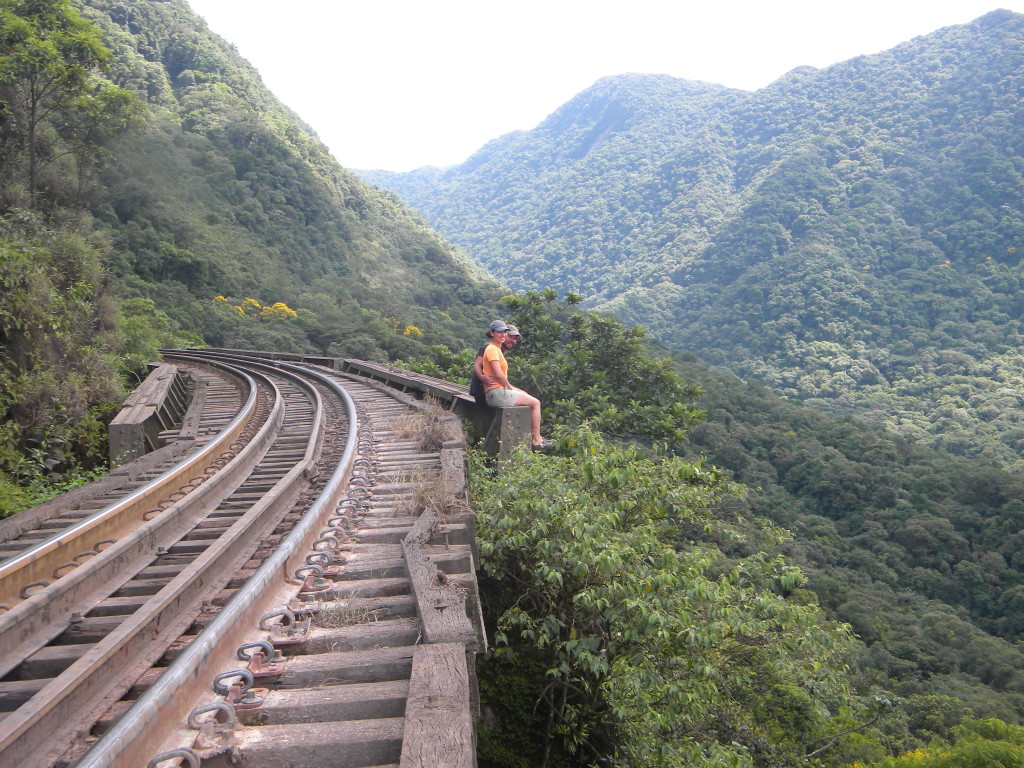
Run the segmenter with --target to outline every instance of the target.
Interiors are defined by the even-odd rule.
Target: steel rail
[[[76,764],[76,768],[103,768],[145,765],[187,718],[196,701],[211,697],[210,682],[217,671],[233,657],[238,646],[248,641],[261,616],[287,602],[287,597],[297,592],[298,586],[285,586],[285,580],[303,561],[322,525],[346,492],[345,486],[356,454],[358,425],[355,403],[342,386],[327,376],[296,366],[278,363],[267,367],[292,371],[316,378],[343,401],[348,424],[348,432],[343,453],[326,485],[305,514],[274,552],[235,594],[227,604],[161,675]]]
[[[24,658],[66,629],[73,612],[83,613],[104,592],[113,589],[112,585],[128,564],[155,551],[158,539],[166,538],[177,530],[186,511],[224,491],[226,486],[237,479],[237,469],[217,476],[166,508],[152,519],[137,526],[133,531],[42,590],[35,593],[0,615],[0,675],[6,674]],[[245,376],[242,380],[249,389],[249,396],[237,415],[216,438],[205,445],[201,454],[205,463],[213,463],[221,454],[221,449],[233,443],[257,408],[257,388],[253,378]],[[130,494],[135,500],[147,487],[151,489],[160,477]],[[252,442],[241,450],[252,455],[257,448]],[[117,502],[96,514],[121,508]],[[272,413],[269,421],[278,418]]]
[[[143,514],[153,509],[160,500],[182,493],[192,479],[205,475],[219,455],[235,443],[244,430],[257,405],[257,391],[252,378],[244,377],[250,394],[242,408],[221,433],[194,454],[127,496],[111,504],[94,514],[0,563],[0,603],[11,606],[30,597],[23,592],[34,583],[50,588],[56,569],[89,552],[96,553],[96,547],[105,542],[116,540],[141,522]],[[0,617],[0,635],[4,632]]]
[[[34,595],[0,618],[0,657],[9,669],[66,628],[73,609],[83,613],[153,559],[158,542],[176,540],[186,533],[257,465],[278,432],[284,416],[283,400],[276,396],[274,408],[258,434],[241,449],[236,458],[210,481],[158,515],[42,593]],[[212,576],[208,571],[213,558],[199,558],[110,634],[59,675],[48,682],[35,696],[0,722],[0,755],[22,766],[39,765],[60,743],[58,736],[105,691],[97,681],[134,668],[163,639],[168,642],[186,629],[194,614],[181,618],[188,605],[197,608]],[[252,394],[257,390],[255,379],[246,375]],[[269,380],[264,384],[276,393],[277,387]]]
[[[90,512],[104,508],[112,494],[126,495],[130,488],[140,487],[180,461],[184,454],[193,452],[219,431],[214,428],[216,420],[212,415],[208,416],[204,435],[200,435],[206,403],[222,395],[221,389],[239,388],[224,377],[208,377],[203,375],[195,377],[192,395],[177,431],[170,443],[114,468],[102,478],[55,497],[37,506],[0,520],[0,545],[5,551],[0,558],[0,562],[18,553],[7,549],[12,545],[24,549],[25,543],[18,540],[56,524],[65,516],[81,518]],[[225,427],[233,414],[220,420]],[[73,520],[68,520],[63,526],[73,525]]]

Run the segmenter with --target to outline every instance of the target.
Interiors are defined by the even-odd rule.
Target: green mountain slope
[[[730,684],[756,728],[704,713],[732,743],[767,748],[756,765],[789,764],[772,745],[792,742],[797,755],[853,722],[846,706],[806,698],[827,675],[859,695],[894,692],[902,698],[871,737],[892,750],[947,735],[966,714],[1024,720],[1022,501],[1019,479],[981,461],[924,449],[891,433],[794,405],[681,357],[685,380],[704,385],[708,422],[693,425],[692,388],[664,386],[670,361],[638,360],[642,331],[625,332],[611,319],[575,317],[575,299],[560,309],[571,346],[557,348],[558,324],[546,316],[556,292],[493,303],[499,289],[398,201],[337,167],[307,128],[265,90],[255,72],[179,1],[94,0],[83,7],[113,53],[107,69],[89,74],[138,95],[139,103],[108,111],[118,125],[63,120],[40,124],[32,163],[19,128],[15,80],[0,83],[0,205],[0,514],[27,506],[36,488],[10,487],[6,479],[46,478],[102,451],[103,419],[118,400],[125,361],[142,362],[164,339],[374,357],[415,356],[435,342],[468,347],[492,312],[511,312],[528,333],[513,369],[545,398],[553,422],[595,415],[588,429],[674,440],[689,427],[690,447],[747,484],[747,495],[721,499],[703,525],[679,526],[680,536],[716,552],[708,577],[728,587],[730,566],[765,560],[758,591],[794,618],[848,621],[862,642],[847,674],[813,643],[790,655],[759,612],[756,634],[727,638],[739,670],[757,670],[756,685]],[[988,160],[967,137],[916,155],[883,151],[889,142],[939,140],[941,84],[961,78],[973,95],[1009,55],[1020,18],[998,13],[973,26],[909,45],[906,61],[917,67],[923,49],[987,44],[984,75],[954,56],[937,55],[935,78],[918,77],[932,128],[896,129],[911,102],[881,109],[878,88],[813,84],[830,73],[799,72],[757,95],[666,78],[632,76],[604,81],[546,123],[549,141],[537,143],[534,132],[499,139],[457,172],[424,171],[409,177],[426,190],[443,179],[455,191],[463,172],[480,200],[493,185],[510,234],[520,219],[587,259],[544,262],[564,289],[603,279],[603,307],[642,297],[668,339],[680,347],[707,334],[705,353],[722,362],[714,339],[743,338],[734,348],[754,359],[787,329],[766,377],[792,358],[810,367],[792,390],[838,407],[865,404],[893,420],[892,402],[909,404],[904,429],[928,434],[912,407],[931,391],[944,397],[923,415],[959,452],[1014,456],[1016,379],[1013,244],[975,264],[961,250],[984,234],[931,201],[1012,197],[1014,166]],[[571,548],[582,545],[572,522],[585,492],[642,517],[694,483],[724,490],[718,470],[688,469],[609,444],[609,455],[576,462],[536,455],[538,471],[516,475],[526,494],[498,479],[493,485],[532,515],[551,514]],[[662,712],[664,702],[628,674],[618,715],[642,742],[659,734],[633,711]],[[994,120],[990,140],[1004,155],[1015,147],[1004,127],[1016,121],[974,104],[942,122]],[[686,621],[677,592],[656,579],[637,596],[665,604],[667,621]],[[10,9],[79,7],[71,0],[0,1],[0,32],[10,29]],[[764,549],[802,565],[808,588],[761,556]],[[1013,80],[993,80],[992,101],[1011,111]],[[871,140],[820,138],[844,120]],[[910,194],[895,170],[915,166],[925,181]],[[655,641],[662,633],[639,602],[630,609]],[[500,263],[531,275],[527,246]],[[945,197],[933,175],[967,173]],[[614,566],[608,547],[585,544],[587,556]],[[642,666],[656,655],[636,644],[628,662]],[[728,595],[708,602],[709,616],[731,611]],[[760,527],[762,517],[792,529],[794,538]],[[437,349],[462,374],[471,360]],[[580,591],[570,581],[565,603],[575,615]],[[628,275],[635,293],[616,293],[619,274]],[[546,528],[534,526],[538,546],[551,550]],[[980,424],[1002,441],[973,441]],[[985,231],[1009,242],[1001,218]],[[617,590],[625,570],[602,567]],[[622,540],[631,547],[645,538],[627,527]],[[560,492],[550,485],[561,464],[567,470]],[[631,498],[642,485],[652,492],[651,504]],[[702,639],[700,645],[715,657],[725,645]],[[826,758],[839,766],[865,749]],[[496,158],[513,169],[498,182]],[[684,700],[694,690],[665,681]],[[548,196],[529,196],[541,177]],[[811,100],[823,117],[807,123]],[[824,384],[843,389],[826,402]],[[538,714],[534,696],[520,714]]]
[[[1024,16],[998,10],[968,25],[947,28],[874,56],[865,56],[818,71],[801,67],[759,92],[749,93],[661,76],[630,75],[605,79],[572,100],[535,129],[494,140],[461,166],[399,174],[366,171],[363,176],[396,191],[447,236],[514,287],[552,286],[581,292],[591,305],[647,326],[666,343],[765,382],[786,396],[808,399],[821,409],[865,414],[905,435],[966,456],[979,456],[1020,468],[1023,432],[1020,421],[1021,339],[1024,167]]]
[[[474,338],[487,313],[479,308],[499,294],[496,285],[392,196],[371,188],[338,165],[310,129],[268,92],[253,68],[191,12],[184,0],[156,3],[139,0],[89,0],[85,13],[99,28],[116,57],[108,77],[117,84],[145,97],[151,114],[146,125],[118,147],[92,199],[92,209],[113,246],[112,268],[119,281],[121,295],[148,297],[182,327],[202,335],[208,343],[253,346],[286,346],[292,350],[327,351],[380,358],[415,354],[426,345]],[[251,296],[262,308],[281,301],[300,315],[275,329],[238,327],[228,310],[211,303],[218,294],[229,298],[232,307]]]
[[[330,354],[380,360],[422,357],[431,345],[467,346],[476,342],[504,289],[391,194],[371,187],[339,166],[314,134],[264,87],[256,71],[180,0],[3,0],[0,4],[0,482],[0,515],[28,506],[58,474],[104,462],[105,421],[161,346],[198,344]],[[7,477],[32,486],[30,495],[6,483]]]
[[[779,550],[806,572],[812,597],[830,616],[849,623],[866,646],[853,675],[877,682],[902,697],[912,728],[936,729],[926,722],[949,697],[958,699],[978,717],[996,716],[1017,723],[1024,712],[1024,656],[1020,652],[1022,577],[1022,490],[1020,476],[922,446],[858,420],[831,417],[800,404],[778,399],[760,384],[746,384],[687,355],[676,355],[676,366],[686,379],[705,389],[699,404],[707,410],[707,420],[690,430],[691,446],[746,485],[750,492],[730,510],[742,519],[764,516],[794,534]]]
[[[851,624],[862,646],[850,657],[847,677],[859,692],[898,698],[898,708],[912,739],[950,738],[952,727],[968,714],[1019,723],[1024,717],[1024,657],[1020,649],[1024,551],[1022,486],[1019,475],[924,446],[857,419],[835,417],[775,396],[764,385],[746,383],[683,352],[666,357],[665,347],[647,347],[650,357],[641,362],[636,357],[644,336],[640,328],[625,333],[616,320],[581,316],[571,300],[556,302],[552,291],[505,298],[506,315],[521,327],[536,329],[509,355],[510,377],[540,395],[556,438],[586,419],[588,427],[621,435],[621,425],[645,424],[648,440],[656,434],[647,412],[672,420],[666,402],[684,408],[696,394],[691,385],[704,389],[696,404],[707,412],[705,421],[686,424],[687,439],[662,430],[658,439],[694,460],[702,456],[743,484],[742,492],[716,504],[711,527],[680,526],[681,538],[709,543],[735,564],[756,553],[779,554],[805,571],[806,585],[780,588],[795,603],[820,605],[827,617]],[[468,349],[460,359],[440,354],[430,372],[456,377],[463,374],[473,353]],[[686,395],[650,378],[655,371],[661,378],[674,367],[689,386]],[[545,488],[544,497],[560,498],[531,471],[523,473],[526,485]],[[529,495],[524,500],[543,518],[550,506]],[[765,518],[780,527],[778,539],[761,531]],[[593,476],[578,492],[583,497],[601,481]],[[888,730],[889,749],[906,738]],[[574,436],[559,447],[576,446]]]

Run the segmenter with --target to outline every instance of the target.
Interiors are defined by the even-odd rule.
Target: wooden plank
[[[432,538],[438,522],[430,513],[424,513],[402,544],[407,572],[417,604],[425,641],[429,643],[461,643],[476,651],[478,640],[466,611],[466,595],[454,585],[452,579],[438,569],[436,562],[445,560],[447,555],[439,553],[437,547],[428,547],[426,543]],[[472,555],[465,547],[453,547],[449,549],[467,563],[467,570],[472,570]]]
[[[335,580],[329,590],[315,595],[316,599],[321,601],[325,600],[346,599],[356,597],[365,598],[395,596],[407,596],[411,593],[407,578],[386,577],[376,579],[372,578],[355,580]]]
[[[470,678],[465,645],[461,643],[443,643],[417,646],[414,654],[412,675],[406,709],[405,726],[400,764],[401,768],[474,768],[476,764],[475,731],[470,688]]]
[[[382,596],[364,597],[356,590],[350,590],[347,595],[340,595],[330,589],[314,595],[325,602],[320,603],[322,619],[328,621],[351,623],[408,618],[415,619],[417,615],[416,601],[408,593],[394,596]]]
[[[420,633],[418,622],[410,619],[389,619],[335,628],[313,627],[301,645],[304,653],[311,655],[329,652],[343,652],[361,650],[368,651],[388,647],[412,646],[418,642]],[[287,646],[281,646],[284,653],[289,656],[293,655]]]
[[[309,689],[270,691],[264,703],[257,710],[239,711],[239,717],[242,723],[262,726],[315,721],[328,722],[390,718],[400,718],[404,716],[409,687],[409,680],[398,680],[372,683],[354,683],[342,686],[328,686]],[[312,699],[316,702],[315,710],[311,710],[309,704]]]
[[[279,689],[296,688],[310,688],[328,685],[343,685],[349,683],[366,683],[407,678],[410,674],[413,654],[413,648],[405,646],[366,650],[346,651],[320,654],[313,656],[297,656],[289,658],[286,670],[278,680],[276,685]]]
[[[395,761],[400,754],[404,721],[401,717],[384,719],[348,721],[342,724],[332,723],[273,725],[256,728],[244,728],[237,732],[234,751],[241,755],[242,764],[266,766],[331,766],[335,768],[358,768],[362,766],[376,766]]]
[[[20,681],[0,682],[0,712],[10,712],[19,707],[40,691],[51,680],[45,679],[31,679],[33,680]]]
[[[442,446],[440,455],[442,483],[448,497],[446,505],[468,508],[468,491],[465,443],[461,440],[445,442]]]
[[[120,412],[112,419],[111,424],[118,424],[128,420],[125,416],[129,416],[139,410],[158,403],[166,397],[177,375],[177,366],[169,364],[165,364],[157,367],[136,389],[132,391],[124,401]]]
[[[15,674],[24,678],[54,678],[95,647],[91,644],[76,644],[74,645],[52,645],[41,648],[15,668]]]

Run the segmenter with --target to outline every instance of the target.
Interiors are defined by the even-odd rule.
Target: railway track
[[[189,351],[166,355],[197,384],[186,420],[194,430],[161,450],[166,456],[67,505],[0,528],[0,675],[0,766],[214,765],[297,766],[475,765],[473,727],[475,692],[472,656],[484,644],[476,595],[472,516],[466,505],[461,439],[454,418],[362,376],[244,356]],[[443,438],[428,446],[421,438],[440,430]]]

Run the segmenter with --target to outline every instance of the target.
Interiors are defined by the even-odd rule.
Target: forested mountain
[[[825,410],[861,413],[911,438],[957,453],[1024,468],[1021,399],[1024,220],[1019,202],[1024,198],[1024,16],[996,10],[970,24],[943,29],[876,55],[864,56],[824,69],[800,68],[754,94],[652,74],[606,78],[567,103],[534,130],[507,135],[488,144],[461,166],[406,173],[363,172],[364,177],[396,191],[440,230],[515,288],[553,286],[581,293],[590,305],[646,325],[664,341]]]
[[[98,25],[115,57],[106,77],[145,99],[151,120],[119,145],[91,201],[91,209],[113,244],[112,270],[122,281],[121,295],[146,295],[183,327],[204,335],[209,343],[288,344],[294,350],[325,351],[334,343],[336,352],[381,359],[471,337],[487,313],[479,308],[497,296],[498,287],[391,196],[375,190],[339,166],[313,132],[268,91],[253,68],[191,12],[184,0],[156,3],[139,0],[89,0],[84,14]],[[301,312],[296,327],[280,339],[230,338],[235,331],[216,321],[196,322],[196,312],[208,316],[212,298],[219,295],[241,299],[252,297],[266,306],[280,301]]]
[[[369,186],[336,165],[309,129],[266,91],[255,72],[179,0],[0,0],[0,515],[27,505],[26,489],[103,455],[104,418],[161,344],[199,343],[408,360],[431,353],[435,373],[464,375],[484,321],[499,314],[529,331],[511,361],[511,376],[543,397],[556,453],[522,455],[520,472],[500,474],[475,466],[496,646],[483,686],[508,711],[484,747],[489,765],[848,765],[949,738],[969,715],[1024,722],[1022,487],[1013,467],[1024,438],[1016,429],[1020,368],[1014,349],[1020,313],[1014,223],[1018,214],[1020,17],[1003,13],[822,72],[799,70],[757,95],[650,75],[603,80],[532,132],[500,138],[460,168],[404,175],[408,198],[440,191],[454,222],[489,216],[472,247],[504,280],[553,288],[498,299],[501,289],[391,194]],[[634,321],[644,313],[666,341],[834,410],[863,406],[902,434],[792,403],[709,367],[691,353],[646,355],[643,329],[581,311],[577,296],[556,291],[577,289]],[[1015,748],[1022,734],[1002,724],[972,725],[968,733]]]
[[[741,518],[764,516],[793,534],[778,550],[806,571],[812,598],[832,616],[850,624],[866,647],[855,666],[864,680],[886,680],[886,687],[904,698],[911,726],[941,732],[939,710],[967,712],[1018,722],[1024,711],[1024,656],[1019,647],[1024,624],[1024,533],[1024,484],[1020,476],[908,440],[859,420],[831,417],[806,406],[779,399],[760,384],[749,384],[708,366],[691,355],[676,355],[678,369],[687,381],[702,386],[707,419],[689,432],[691,447],[719,467],[726,468],[750,491],[735,503]]]
[[[339,166],[312,132],[265,88],[256,71],[191,11],[185,0],[1,0],[0,5],[0,461],[0,472],[36,479],[103,455],[103,421],[123,396],[126,373],[135,381],[161,345],[199,344],[334,354],[381,360],[422,356],[431,344],[468,345],[491,315],[501,288],[392,195],[371,187]],[[0,513],[19,508],[0,493]]]
[[[711,546],[718,574],[758,556],[772,562],[778,554],[802,569],[806,582],[774,585],[792,603],[817,608],[827,619],[847,623],[856,633],[855,647],[842,652],[843,678],[861,707],[873,700],[883,709],[855,716],[862,738],[833,751],[823,762],[839,765],[954,737],[956,727],[969,716],[1019,723],[1024,719],[1024,656],[1020,649],[1024,587],[1024,487],[1018,474],[922,445],[860,420],[827,415],[711,367],[687,352],[667,356],[665,347],[649,347],[647,360],[639,359],[643,328],[624,329],[615,319],[583,315],[571,296],[560,303],[552,290],[504,298],[505,316],[531,332],[509,356],[510,376],[541,396],[561,452],[578,465],[609,458],[574,429],[586,428],[622,438],[631,429],[695,463],[685,476],[693,482],[708,481],[722,469],[741,484],[715,502],[713,521],[703,526],[692,520],[678,524],[679,550]],[[570,479],[543,461],[493,481],[500,509],[516,508],[531,524],[498,519],[497,546],[515,559],[537,558],[536,546],[555,560],[539,559],[512,580],[519,585],[535,580],[561,593],[519,602],[555,612],[563,632],[579,627],[581,603],[601,592],[593,584],[619,555],[618,542],[590,552],[586,546],[608,522],[663,504],[679,486],[649,476],[639,453],[625,458],[618,447],[610,464]],[[463,374],[473,356],[469,349],[460,356],[439,353],[429,372],[454,378]],[[525,695],[518,680],[498,677],[496,699]],[[644,568],[642,560],[609,579],[622,587]],[[752,747],[753,732],[771,718],[760,714],[753,729],[733,736]],[[933,763],[920,757],[915,766],[991,764],[958,759]],[[754,759],[756,766],[801,764],[777,756]],[[494,766],[533,766],[529,756],[494,761]],[[549,572],[566,550],[575,550],[556,580]],[[591,647],[578,634],[562,650]],[[661,610],[641,597],[636,600],[655,615]],[[592,524],[577,517],[593,504]],[[548,673],[555,678],[581,673],[581,669]],[[498,626],[518,615],[514,610],[495,620]],[[620,616],[614,604],[604,606],[604,615]],[[504,605],[515,596],[499,595],[493,602]],[[673,368],[686,388],[671,384]],[[816,652],[831,653],[837,648],[827,643]],[[777,701],[786,711],[796,700]],[[702,420],[692,407],[707,410]],[[515,722],[521,713],[504,711]],[[518,701],[529,711],[533,700]],[[756,697],[773,695],[761,687]],[[629,488],[628,502],[618,495]]]

